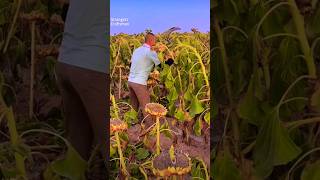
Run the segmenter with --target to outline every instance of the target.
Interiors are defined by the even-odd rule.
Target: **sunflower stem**
[[[157,135],[156,148],[156,155],[159,155],[160,153],[160,127],[159,116],[156,116],[156,126],[157,130],[156,128]]]
[[[128,171],[127,173],[126,167],[123,156],[121,148],[120,140],[118,132],[116,131],[115,133],[118,150],[118,152],[120,159],[120,164],[122,173],[126,176],[128,176]]]
[[[305,59],[307,66],[309,75],[313,78],[316,78],[316,68],[312,54],[311,49],[308,42],[308,38],[307,40],[304,24],[304,17],[301,15],[296,3],[295,0],[288,0],[288,2],[290,6],[290,10],[293,20],[295,26],[302,51],[305,57]]]

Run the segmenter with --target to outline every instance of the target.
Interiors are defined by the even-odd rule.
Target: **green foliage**
[[[87,166],[87,164],[85,160],[83,160],[76,150],[70,145],[69,144],[67,152],[64,159],[60,159],[53,162],[52,162],[51,166],[53,171],[54,172],[61,176],[66,177],[73,180],[84,180],[85,178],[85,173]]]
[[[142,160],[148,157],[149,155],[149,151],[144,148],[138,148],[135,153],[136,154],[136,158],[139,160]]]
[[[301,149],[293,142],[288,133],[286,129],[280,124],[280,120],[277,113],[277,110],[272,108],[263,119],[263,121],[256,139],[256,142],[254,152],[254,159],[256,167],[255,168],[259,176],[264,178],[269,176],[272,171],[273,166],[281,165],[286,164],[294,159],[301,153]]]
[[[148,84],[148,89],[151,90],[151,102],[156,102],[165,106],[168,111],[166,120],[161,124],[160,129],[161,134],[175,142],[175,130],[171,128],[172,126],[179,127],[178,125],[190,124],[190,126],[180,130],[185,131],[188,129],[188,134],[193,134],[201,136],[204,121],[210,124],[210,113],[208,112],[210,104],[210,89],[207,85],[210,71],[209,66],[209,33],[197,33],[189,32],[187,33],[171,33],[168,37],[168,34],[157,34],[158,45],[164,49],[157,53],[160,60],[162,61],[170,58],[174,59],[174,65],[168,66],[163,61],[160,68],[154,68],[159,71],[155,77],[150,75],[149,80],[154,80],[157,82],[153,85]],[[137,48],[142,45],[144,38],[144,33],[131,35],[125,34],[117,34],[110,37],[110,65],[112,80],[110,89],[115,101],[124,101],[128,102],[126,98],[122,98],[118,99],[118,89],[124,92],[128,92],[128,89],[126,80],[122,81],[121,87],[119,88],[120,79],[118,67],[123,67],[122,76],[128,76],[132,52]],[[151,176],[152,168],[150,168],[150,160],[155,156],[151,152],[149,147],[152,142],[149,138],[154,138],[156,134],[155,129],[150,129],[146,136],[140,136],[140,141],[133,143],[128,140],[131,138],[122,138],[123,150],[127,166],[131,176],[138,179],[144,179],[144,173]],[[121,109],[123,108],[114,101],[111,107],[111,117],[116,117],[115,111],[119,111],[119,118],[125,121],[129,124],[138,120],[137,113],[130,109]],[[205,178],[206,176],[203,165],[197,161],[193,161],[194,165],[194,169],[192,173],[193,177]],[[111,164],[112,174],[118,174],[119,166],[118,155],[114,149],[110,152],[114,159]],[[173,120],[176,125],[168,124],[173,122],[167,117],[173,117],[177,120]],[[141,132],[142,133],[146,130],[144,125]],[[164,144],[171,143],[170,141],[165,141]]]
[[[317,132],[320,128],[315,124],[319,115],[319,77],[315,78],[315,74],[319,75],[319,69],[317,63],[320,57],[318,43],[320,33],[319,28],[320,3],[313,0],[312,9],[301,14],[305,9],[301,5],[297,6],[293,0],[284,1],[252,0],[248,1],[216,0],[211,10],[213,14],[214,30],[211,40],[213,46],[212,55],[213,60],[212,71],[215,73],[213,87],[214,106],[212,110],[215,118],[222,122],[227,122],[222,139],[221,145],[217,149],[214,165],[215,169],[213,175],[222,179],[245,179],[249,176],[261,179],[282,179],[288,174],[288,170],[304,151],[319,145]],[[247,172],[246,168],[236,168],[248,166],[243,158],[252,161],[253,172]],[[311,178],[314,173],[311,166],[303,174],[304,178]],[[303,176],[297,171],[292,173],[292,179],[298,179]],[[304,75],[309,75],[310,78],[301,80],[292,86],[295,81]],[[289,133],[286,124],[294,124]],[[221,162],[228,162],[225,168]],[[309,160],[303,160],[307,164],[311,164]],[[227,177],[233,175],[229,172],[236,172],[233,177]]]
[[[129,124],[134,123],[138,123],[138,113],[133,109],[131,109],[131,110],[125,113],[124,116],[124,120]]]
[[[231,179],[236,180],[241,180],[240,172],[230,154],[230,152],[226,151],[222,151],[224,152],[219,152],[214,162],[213,167],[212,177],[214,177],[214,179],[219,180]]]
[[[320,160],[317,161],[311,164],[308,164],[304,169],[301,176],[301,180],[315,180],[319,179],[320,175]]]

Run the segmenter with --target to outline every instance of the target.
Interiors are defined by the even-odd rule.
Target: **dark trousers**
[[[58,84],[63,101],[63,105],[65,117],[68,140],[85,160],[89,159],[93,145],[99,145],[103,157],[105,157],[109,151],[107,151],[107,133],[108,129],[107,122],[107,100],[109,79],[109,75],[107,74],[78,67],[58,62],[56,66],[56,72]]]
[[[146,104],[149,103],[150,103],[150,93],[146,85],[143,85],[131,82],[128,82],[128,85],[130,94],[131,106],[138,112],[140,108],[142,113],[145,118],[147,115],[147,114],[144,109]],[[145,120],[145,121],[147,124],[151,123],[151,118],[149,115]]]

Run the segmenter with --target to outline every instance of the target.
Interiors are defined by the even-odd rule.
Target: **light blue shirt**
[[[147,44],[142,44],[144,45],[136,49],[133,53],[131,60],[131,64],[130,71],[128,79],[129,82],[137,83],[138,84],[147,85],[147,84],[148,77],[155,64],[156,66],[160,64],[160,60],[158,58],[157,53],[151,50],[149,45]]]
[[[109,12],[109,4],[107,0],[70,0],[69,11],[68,9],[62,42],[59,54],[59,61],[64,63],[83,68],[96,71],[105,73],[109,73],[109,43],[107,39],[109,32],[109,28],[107,28]]]

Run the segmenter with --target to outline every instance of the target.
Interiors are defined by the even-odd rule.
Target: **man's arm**
[[[151,60],[156,64],[154,65],[159,67],[162,68],[161,63],[161,62],[158,57],[156,52],[154,51],[150,51],[148,55]],[[174,60],[171,58],[170,58],[166,60],[165,63],[166,64],[170,66],[174,63]]]
[[[150,59],[154,62],[155,66],[156,66],[160,64],[161,64],[161,62],[158,57],[156,52],[154,51],[149,51],[148,54],[147,54]]]

